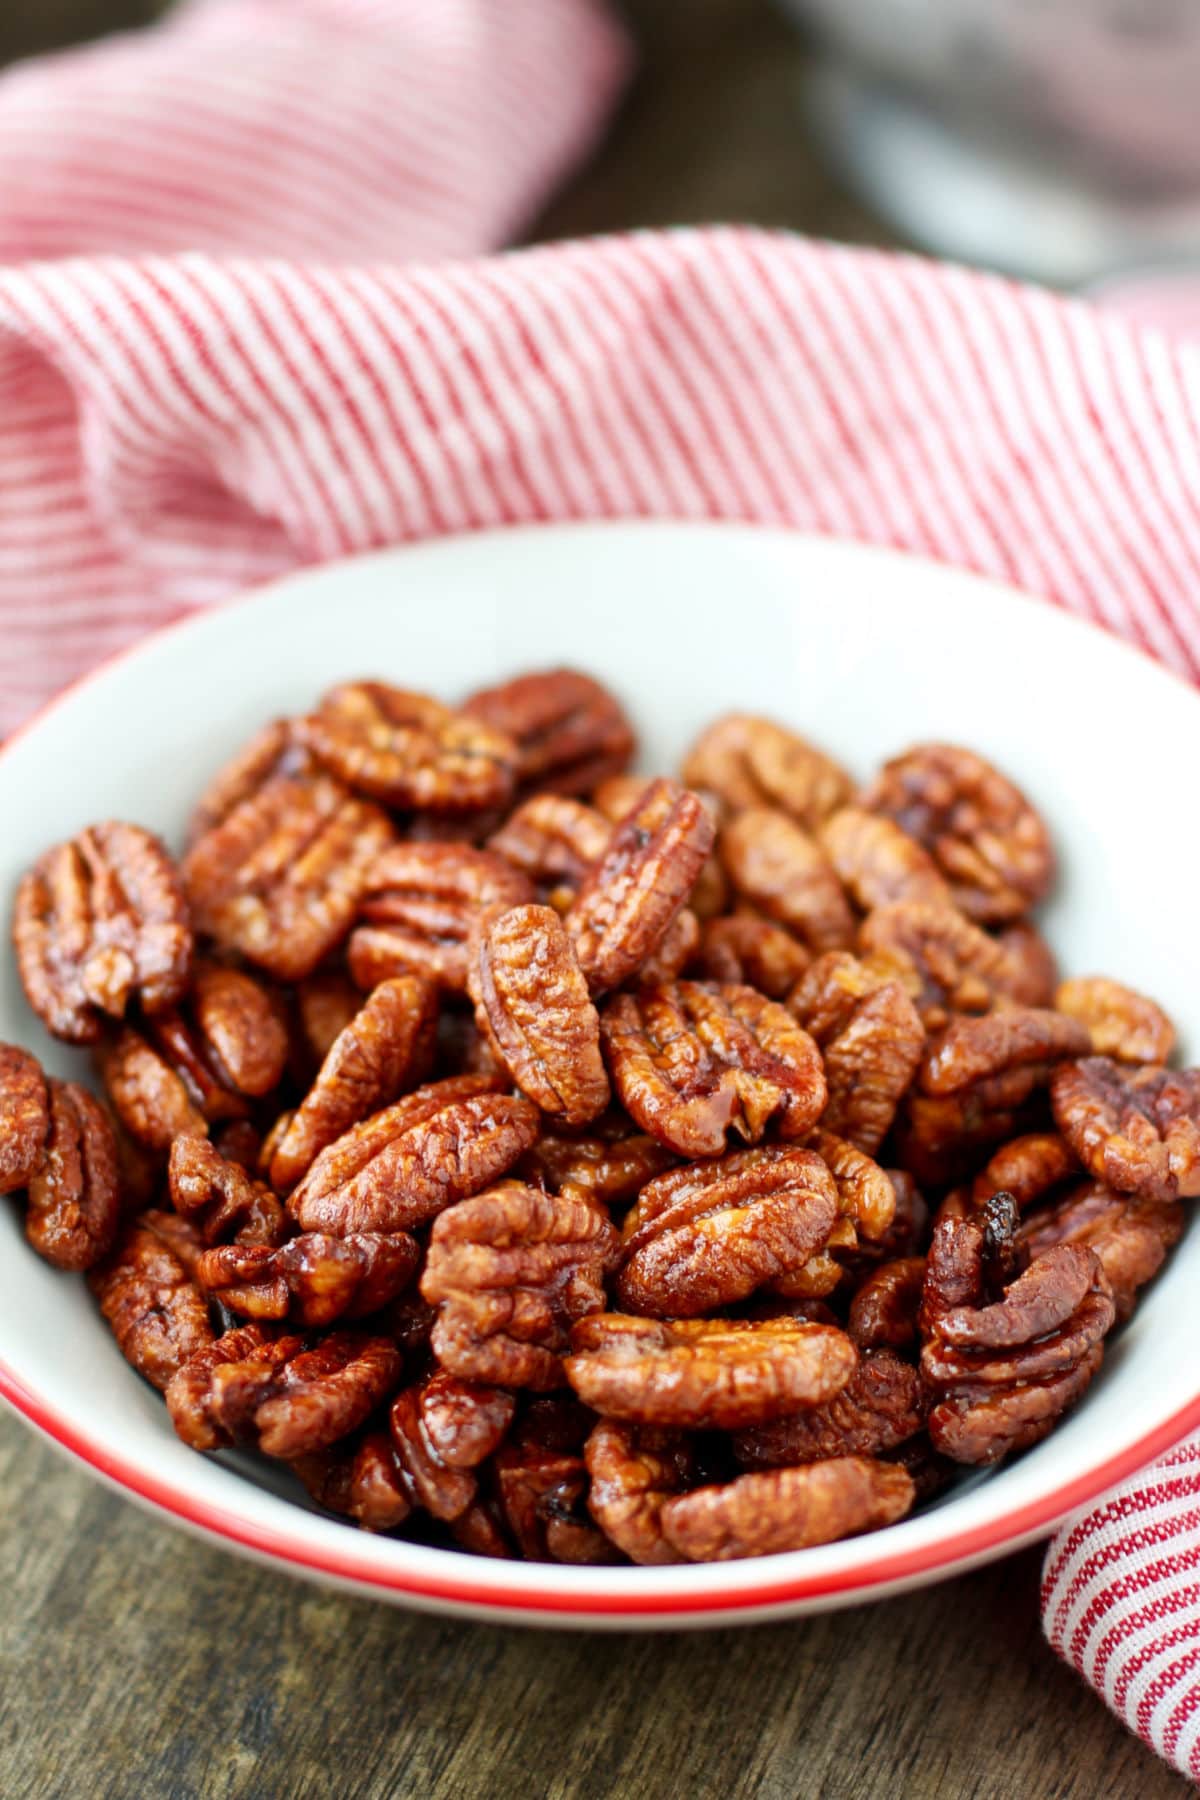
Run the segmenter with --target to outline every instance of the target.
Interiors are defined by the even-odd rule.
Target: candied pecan
[[[35,1057],[15,1046],[0,1043],[0,1194],[24,1188],[42,1164],[50,1129],[50,1099],[45,1075]]]
[[[247,1119],[238,1119],[220,1125],[211,1135],[211,1143],[223,1160],[235,1163],[249,1173],[255,1173],[260,1166],[263,1149],[263,1137],[255,1125]]]
[[[497,1495],[504,1522],[524,1560],[546,1560],[576,1564],[606,1563],[617,1560],[613,1547],[593,1523],[584,1505],[589,1480],[582,1457],[553,1452],[529,1445],[507,1444],[495,1455],[493,1467]]]
[[[303,1177],[319,1153],[353,1126],[430,1073],[436,1027],[437,1001],[433,985],[418,976],[403,976],[379,984],[332,1045],[312,1087],[278,1138],[272,1140],[269,1167],[271,1183],[279,1193],[289,1191]]]
[[[295,735],[323,765],[353,789],[390,806],[443,813],[463,813],[504,804],[511,797],[519,752],[512,738],[475,718],[457,714],[432,698],[373,681],[342,683],[325,694],[316,713],[294,722]]]
[[[1028,921],[1020,921],[997,932],[995,939],[1005,953],[1007,963],[1005,997],[1017,1004],[1035,1007],[1051,1007],[1058,982],[1058,967],[1054,952],[1035,926]]]
[[[197,964],[193,989],[184,1007],[167,1010],[146,1021],[141,1032],[125,1025],[97,1049],[97,1063],[112,1105],[122,1124],[138,1142],[163,1152],[179,1134],[205,1135],[211,1123],[246,1116],[249,1101],[264,1096],[276,1086],[284,1072],[288,1051],[287,1032],[273,1000],[256,980],[241,971],[202,961]]]
[[[303,1233],[277,1248],[264,1244],[227,1244],[204,1250],[196,1264],[196,1277],[202,1287],[236,1315],[253,1319],[288,1320],[306,1327],[322,1327],[340,1318],[355,1319],[372,1314],[406,1288],[417,1270],[420,1254],[416,1241],[404,1232],[388,1235],[362,1233],[339,1238],[319,1233]]]
[[[921,1429],[924,1412],[923,1390],[918,1372],[888,1349],[866,1350],[846,1386],[830,1401],[736,1434],[733,1441],[734,1456],[747,1468],[762,1468],[811,1463],[842,1456],[875,1456],[900,1444]]]
[[[362,1231],[395,1232],[427,1222],[448,1205],[480,1190],[505,1173],[536,1140],[539,1114],[528,1100],[498,1092],[499,1077],[457,1076],[419,1089],[355,1126],[321,1152],[289,1199],[289,1210],[301,1228],[347,1235]]]
[[[650,785],[636,808],[614,826],[606,848],[587,874],[566,919],[580,965],[594,994],[615,988],[635,973],[659,948],[688,895],[713,843],[714,827],[701,799],[667,780],[656,780]]]
[[[267,723],[222,767],[206,786],[192,812],[188,827],[187,844],[189,848],[195,841],[221,822],[238,806],[261,788],[272,775],[283,773],[293,774],[306,772],[314,766],[308,752],[295,742],[290,719],[277,719]]]
[[[462,711],[515,741],[517,748],[517,780],[520,793],[547,792],[566,795],[588,794],[603,779],[624,770],[635,752],[636,742],[631,724],[614,695],[592,677],[572,669],[560,668],[523,675],[492,689],[475,691],[463,704]]]
[[[283,1207],[267,1186],[249,1175],[239,1164],[225,1161],[205,1138],[184,1134],[173,1141],[167,1166],[171,1198],[177,1212],[196,1227],[208,1245],[229,1241],[241,1245],[277,1245],[286,1234],[287,1222]]]
[[[1113,1189],[1159,1201],[1200,1195],[1200,1070],[1175,1071],[1155,1066],[1131,1069],[1104,1057],[1090,1056],[1056,1071],[1050,1089],[1056,1124],[1087,1171]]]
[[[398,1468],[391,1437],[386,1430],[378,1429],[367,1432],[357,1443],[340,1442],[331,1448],[296,1458],[291,1466],[315,1502],[328,1510],[348,1517],[370,1532],[390,1530],[406,1521],[413,1508]]]
[[[297,981],[309,975],[350,930],[372,861],[391,839],[392,828],[381,810],[351,796],[341,784],[323,775],[295,777],[274,776],[190,847],[182,869],[196,928],[284,981]]]
[[[928,849],[950,884],[955,902],[970,918],[984,924],[1004,924],[1024,916],[1048,891],[1056,873],[1053,852],[1046,826],[1019,789],[981,756],[957,746],[932,743],[919,745],[887,762],[859,802],[865,809],[889,816]]]
[[[602,1132],[606,1121],[601,1120],[596,1127],[600,1135],[579,1137],[543,1133],[520,1167],[532,1181],[558,1193],[567,1182],[582,1186],[606,1206],[621,1205],[635,1198],[649,1180],[674,1165],[674,1153],[646,1134],[632,1132],[627,1122],[615,1121],[615,1134]]]
[[[88,1273],[88,1283],[125,1359],[154,1386],[164,1391],[175,1373],[193,1354],[214,1341],[203,1296],[168,1240],[148,1220],[138,1219],[126,1230],[112,1256]]]
[[[116,1237],[120,1211],[116,1141],[110,1120],[93,1096],[79,1085],[48,1080],[48,1130],[40,1164],[25,1182],[25,1235],[35,1251],[57,1268],[75,1271],[90,1268],[106,1256]]]
[[[908,1256],[887,1261],[868,1274],[856,1290],[850,1304],[847,1323],[848,1333],[861,1350],[890,1348],[899,1349],[911,1344],[917,1337],[917,1315],[922,1296],[926,1265],[923,1256]]]
[[[446,1369],[464,1379],[546,1391],[562,1384],[561,1355],[572,1322],[604,1306],[603,1275],[615,1252],[616,1233],[603,1211],[584,1190],[568,1186],[556,1197],[514,1181],[506,1181],[441,1213],[434,1223],[421,1288],[422,1297],[440,1307],[432,1338],[433,1351]]]
[[[582,1399],[602,1415],[648,1425],[731,1430],[755,1424],[828,1400],[844,1386],[857,1364],[857,1353],[845,1334],[836,1328],[783,1317],[763,1320],[653,1320],[606,1312],[580,1321],[571,1331],[571,1353],[562,1364],[571,1385]]]
[[[529,880],[495,852],[453,843],[403,843],[392,845],[371,866],[359,911],[364,923],[351,936],[348,955],[350,970],[361,986],[369,987],[384,976],[408,970],[423,975],[444,989],[462,992],[467,985],[468,941],[474,922],[487,910],[525,905],[533,896]]]
[[[925,1027],[932,1032],[944,1028],[956,1014],[983,1014],[1005,1004],[1037,1005],[1026,956],[1014,948],[1008,934],[1000,940],[991,937],[954,908],[904,900],[874,909],[859,929],[859,950],[876,974],[901,981],[913,999]]]
[[[1020,1211],[1024,1211],[1051,1189],[1080,1170],[1078,1162],[1065,1140],[1056,1132],[1034,1132],[1014,1139],[995,1152],[983,1170],[975,1178],[972,1191],[973,1202],[980,1204],[992,1194],[1001,1190],[1011,1193]]]
[[[493,1499],[478,1500],[456,1519],[449,1523],[450,1534],[459,1548],[471,1554],[501,1559],[512,1559],[514,1552],[501,1523],[498,1504]]]
[[[776,807],[810,830],[849,798],[854,785],[850,776],[821,750],[768,719],[731,713],[710,724],[692,746],[683,763],[683,779],[691,786],[709,788],[733,811],[764,805]]]
[[[414,1367],[425,1362],[437,1310],[422,1298],[416,1288],[407,1290],[372,1319],[373,1327],[392,1340]]]
[[[1064,1060],[1087,1054],[1088,1032],[1079,1022],[1050,1010],[1016,1007],[978,1018],[956,1018],[928,1047],[916,1077],[921,1091],[933,1095],[953,1094],[1013,1070],[1038,1070],[1038,1085],[1047,1080],[1052,1069]]]
[[[855,906],[864,913],[883,905],[905,901],[948,906],[953,904],[950,891],[928,851],[889,818],[851,806],[841,808],[825,820],[818,834],[819,842]]]
[[[611,824],[618,823],[641,804],[653,783],[653,777],[622,775],[609,778],[598,786],[591,798],[591,808]],[[699,922],[725,912],[728,901],[728,885],[715,852],[710,852],[697,875],[690,898],[690,910]],[[705,805],[716,829],[720,823],[722,812],[721,801],[714,795],[699,790],[696,796]]]
[[[820,1055],[811,1038],[784,1009],[747,986],[685,981],[615,996],[601,1015],[601,1033],[614,1086],[629,1115],[652,1135],[684,1156],[719,1154],[730,1130],[751,1143],[759,1141],[772,1119],[785,1139],[801,1138],[820,1117],[827,1093]]]
[[[664,1502],[691,1482],[695,1462],[687,1439],[683,1434],[638,1427],[603,1419],[594,1426],[583,1452],[590,1481],[588,1509],[608,1538],[636,1564],[647,1566],[675,1563],[679,1558],[663,1539],[660,1516]]]
[[[298,1084],[309,1083],[337,1038],[362,1006],[362,993],[359,986],[341,969],[318,970],[300,982],[292,991],[294,1026],[291,1045],[291,1071]]]
[[[74,1043],[95,1042],[105,1016],[121,1018],[136,999],[147,1013],[157,1012],[177,1001],[188,985],[194,943],[180,877],[160,839],[136,826],[110,821],[85,828],[73,839],[49,849],[20,881],[14,908],[13,933],[18,969],[28,1002],[53,1035]]]
[[[524,802],[488,840],[488,850],[503,857],[512,867],[535,885],[538,899],[555,906],[556,911],[566,912],[590,867],[605,853],[611,833],[611,823],[593,807],[567,797],[541,793]]]
[[[959,1462],[987,1463],[1038,1441],[1088,1384],[1100,1359],[1102,1341],[1115,1319],[1114,1302],[1099,1262],[1090,1248],[1065,1242],[1054,1245],[1017,1274],[1016,1202],[1002,1193],[988,1202],[982,1215],[958,1217],[948,1208],[938,1217],[928,1258],[920,1321],[924,1337],[920,1369],[935,1400],[927,1422],[933,1448]]]
[[[387,1339],[338,1330],[311,1344],[304,1336],[286,1335],[269,1341],[260,1326],[239,1327],[193,1355],[173,1377],[167,1389],[167,1405],[178,1435],[194,1449],[209,1450],[232,1444],[256,1447],[269,1456],[289,1460],[326,1448],[355,1430],[398,1383],[401,1355]]]
[[[673,981],[693,959],[700,943],[701,930],[699,920],[689,907],[683,907],[672,921],[657,950],[641,965],[633,979],[640,985],[661,985]]]
[[[684,1559],[695,1561],[729,1560],[796,1550],[892,1524],[910,1510],[915,1496],[914,1484],[904,1468],[858,1456],[843,1456],[798,1467],[755,1471],[723,1485],[699,1488],[665,1501],[659,1517],[665,1541]]]
[[[816,960],[789,997],[789,1008],[821,1047],[829,1096],[822,1120],[827,1129],[873,1155],[890,1129],[898,1104],[908,1088],[924,1050],[925,1032],[909,997],[898,983],[881,977],[847,952],[832,952]]]
[[[441,1370],[416,1386],[403,1389],[393,1401],[389,1413],[389,1429],[398,1484],[412,1503],[440,1520],[451,1520],[461,1515],[476,1499],[477,1483],[474,1471],[496,1451],[510,1427],[515,1411],[514,1396],[498,1388],[465,1382]]]
[[[516,1084],[545,1113],[575,1126],[587,1124],[605,1109],[611,1096],[600,1048],[599,1020],[567,930],[552,908],[523,904],[484,920],[472,945],[467,987],[475,1004],[477,1022]]]
[[[147,1208],[136,1217],[135,1224],[155,1233],[170,1250],[190,1277],[195,1280],[197,1263],[206,1246],[203,1236],[192,1223],[174,1212],[156,1208]]]
[[[852,1253],[860,1249],[860,1237],[869,1242],[880,1242],[891,1225],[895,1210],[895,1191],[889,1177],[873,1160],[846,1141],[820,1130],[811,1141],[834,1179],[838,1213],[830,1228],[825,1246],[807,1261],[774,1278],[771,1284],[773,1291],[788,1297],[820,1298],[831,1293],[843,1281],[845,1267],[836,1253]]]
[[[1092,1052],[1124,1063],[1164,1063],[1174,1047],[1175,1032],[1170,1020],[1154,1001],[1120,983],[1100,976],[1067,980],[1058,987],[1053,1002],[1055,1009],[1081,1022],[1089,1030]]]
[[[809,968],[810,954],[786,928],[749,912],[740,912],[708,920],[702,931],[698,961],[701,974],[715,980],[752,986],[769,998],[782,1001]]]
[[[1030,1257],[1038,1257],[1059,1243],[1083,1245],[1094,1251],[1113,1293],[1119,1323],[1133,1312],[1137,1291],[1155,1276],[1169,1248],[1178,1240],[1183,1228],[1182,1209],[1177,1205],[1148,1202],[1115,1193],[1100,1182],[1085,1182],[1028,1216],[1017,1235],[1017,1243]]]
[[[736,893],[772,920],[789,928],[814,955],[851,945],[855,935],[854,918],[832,864],[816,840],[782,812],[757,806],[739,813],[722,828],[719,845],[722,864]]]
[[[825,1163],[817,1153],[792,1146],[768,1146],[673,1170],[647,1183],[624,1223],[616,1294],[622,1306],[631,1312],[662,1318],[693,1317],[743,1299],[759,1287],[804,1266],[826,1242],[838,1210],[837,1188]]]

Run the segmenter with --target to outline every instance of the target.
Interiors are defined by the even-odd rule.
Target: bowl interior
[[[627,525],[516,530],[387,553],[306,573],[165,632],[67,694],[0,755],[0,885],[9,897],[21,870],[48,844],[105,815],[145,822],[177,846],[191,800],[207,777],[264,717],[305,706],[333,680],[371,673],[452,699],[521,669],[573,662],[614,685],[638,723],[646,769],[672,769],[695,730],[724,710],[759,710],[796,726],[865,776],[882,757],[924,737],[963,741],[993,758],[1024,787],[1049,819],[1062,857],[1059,886],[1041,921],[1068,973],[1109,972],[1162,999],[1179,1024],[1184,1056],[1200,1041],[1200,945],[1192,921],[1196,842],[1183,780],[1200,755],[1200,698],[1136,652],[1040,603],[914,558],[749,527]],[[1010,1466],[965,1483],[938,1506],[870,1537],[748,1564],[626,1571],[504,1565],[361,1534],[296,1504],[289,1485],[245,1459],[201,1459],[176,1441],[159,1398],[126,1367],[78,1279],[56,1275],[25,1248],[14,1207],[0,1206],[0,1392],[109,1479],[185,1522],[307,1571],[422,1603],[488,1614],[658,1620],[779,1613],[850,1600],[955,1568],[1033,1536],[1194,1422],[1198,1404],[1196,1307],[1200,1238],[1191,1230],[1111,1351],[1086,1403],[1040,1446]],[[9,957],[0,959],[0,1038],[28,1044],[57,1072],[80,1074],[82,1057],[51,1042],[26,1008]]]

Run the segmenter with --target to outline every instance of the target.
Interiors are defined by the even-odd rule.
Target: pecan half
[[[928,851],[889,818],[855,807],[843,807],[826,819],[817,837],[842,884],[856,907],[863,913],[890,903],[907,902],[952,906],[951,892]]]
[[[241,1245],[277,1245],[286,1234],[287,1221],[282,1205],[266,1185],[250,1176],[239,1164],[223,1159],[211,1143],[201,1137],[184,1135],[175,1139],[169,1152],[168,1177],[172,1201],[178,1214],[196,1227],[207,1245],[230,1241]]]
[[[219,824],[238,806],[258,791],[272,775],[304,773],[313,769],[312,758],[294,739],[290,720],[282,718],[268,722],[211,778],[192,811],[187,834],[188,847],[207,832]]]
[[[289,1210],[301,1228],[343,1236],[363,1231],[390,1233],[423,1224],[448,1206],[484,1188],[508,1170],[537,1138],[538,1113],[528,1100],[498,1092],[498,1077],[460,1076],[425,1086],[352,1128],[319,1155],[289,1199]]]
[[[35,1251],[57,1268],[76,1271],[91,1268],[108,1254],[117,1234],[120,1209],[117,1150],[113,1128],[107,1115],[88,1091],[77,1085],[51,1079],[48,1084],[48,1130],[40,1165],[26,1180],[25,1236]]]
[[[167,1239],[145,1219],[138,1219],[125,1231],[113,1255],[102,1265],[89,1271],[88,1283],[125,1359],[145,1378],[162,1392],[189,1357],[214,1341],[204,1297]]]
[[[50,1129],[50,1100],[46,1077],[34,1056],[15,1046],[0,1043],[0,1194],[24,1188],[43,1162]]]
[[[785,1009],[747,987],[686,981],[614,997],[601,1015],[601,1034],[615,1090],[630,1116],[649,1133],[681,1155],[696,1157],[720,1153],[730,1130],[750,1143],[757,1142],[773,1120],[784,1139],[803,1137],[822,1113],[827,1091],[818,1047]]]
[[[602,1418],[594,1427],[585,1445],[584,1458],[590,1481],[587,1508],[607,1537],[637,1565],[658,1566],[679,1561],[678,1555],[664,1540],[660,1515],[665,1502],[691,1481],[695,1462],[684,1434],[637,1427]]]
[[[713,823],[701,799],[671,782],[659,779],[650,785],[636,808],[614,827],[606,849],[588,873],[565,920],[579,961],[594,994],[622,985],[657,951],[685,901],[714,842]]]
[[[919,1373],[887,1348],[865,1352],[849,1381],[831,1401],[737,1434],[732,1443],[738,1462],[751,1469],[811,1463],[842,1456],[877,1456],[907,1440],[923,1427],[925,1402]]]
[[[378,808],[352,797],[339,782],[320,776],[273,777],[194,843],[183,863],[183,876],[196,927],[227,949],[235,951],[283,981],[297,981],[309,975],[351,929],[371,864],[393,835],[388,819]]]
[[[713,722],[694,743],[683,762],[683,779],[691,786],[710,789],[732,812],[763,805],[776,807],[810,830],[851,797],[854,784],[847,772],[821,751],[796,734],[767,719],[733,713]]]
[[[500,1389],[462,1381],[440,1370],[422,1383],[398,1393],[389,1410],[389,1431],[398,1484],[412,1503],[435,1518],[448,1521],[459,1517],[475,1501],[478,1483],[474,1472],[499,1446],[511,1425],[515,1410],[514,1396]]]
[[[324,696],[316,713],[294,722],[295,735],[322,764],[354,790],[394,807],[448,813],[466,813],[505,804],[512,794],[519,751],[512,738],[475,718],[456,713],[432,698],[371,680],[338,685]]]
[[[675,1163],[673,1153],[649,1135],[632,1131],[628,1123],[617,1117],[597,1122],[596,1135],[562,1137],[545,1131],[520,1166],[523,1172],[536,1184],[558,1193],[567,1182],[583,1187],[605,1206],[623,1205],[634,1199],[648,1182]]]
[[[860,801],[864,809],[887,815],[927,848],[950,884],[956,905],[975,921],[996,926],[1022,917],[1049,891],[1055,872],[1053,851],[1045,824],[1018,788],[981,756],[955,745],[922,744],[887,762]]]
[[[268,1174],[277,1192],[288,1192],[306,1173],[317,1156],[347,1130],[430,1073],[437,1019],[437,995],[431,984],[419,976],[402,976],[380,984],[334,1041],[307,1096],[293,1114],[281,1135],[272,1143]]]
[[[850,1304],[847,1322],[848,1333],[861,1350],[882,1349],[903,1349],[917,1338],[917,1317],[922,1298],[926,1264],[922,1256],[908,1256],[887,1261],[869,1273],[856,1290]]]
[[[825,1297],[842,1283],[846,1270],[838,1256],[858,1251],[862,1242],[880,1243],[892,1224],[896,1205],[895,1188],[885,1171],[855,1146],[824,1131],[818,1131],[811,1140],[834,1181],[837,1200],[837,1218],[820,1253],[776,1277],[771,1284],[774,1292],[790,1297],[809,1299]]]
[[[793,1468],[757,1471],[720,1486],[699,1488],[666,1501],[660,1515],[664,1539],[685,1560],[716,1561],[772,1554],[828,1542],[893,1523],[911,1509],[916,1491],[906,1470],[882,1461],[847,1456]]]
[[[1055,1122],[1086,1170],[1113,1189],[1159,1201],[1200,1195],[1200,1070],[1174,1071],[1152,1065],[1132,1070],[1103,1057],[1091,1056],[1057,1071],[1050,1087]]]
[[[523,904],[482,921],[474,943],[468,973],[468,989],[475,1004],[477,1023],[517,1085],[544,1113],[577,1127],[591,1122],[609,1105],[609,1085],[601,1054],[599,1019],[566,929],[552,908]]]
[[[423,975],[443,989],[461,992],[466,988],[469,937],[476,920],[491,909],[521,906],[534,898],[529,880],[497,853],[457,843],[404,843],[390,847],[372,864],[359,912],[365,922],[352,934],[349,947],[349,966],[358,984],[368,988],[387,975],[409,970]]]
[[[899,983],[882,977],[847,952],[831,952],[816,961],[789,997],[788,1006],[821,1048],[829,1097],[822,1119],[827,1129],[871,1155],[883,1141],[920,1062],[926,1035],[911,1001]]]
[[[848,946],[854,941],[856,923],[834,868],[818,842],[781,811],[758,807],[739,812],[722,829],[719,847],[722,863],[736,893],[766,916],[789,929],[814,954]]]
[[[1011,937],[993,938],[954,908],[904,900],[872,911],[859,928],[859,951],[878,975],[900,981],[909,993],[928,1031],[942,1030],[957,1014],[982,1014],[1007,1004],[1037,1005],[1044,982],[1031,980],[1027,946],[1016,948]]]
[[[593,806],[556,794],[538,794],[525,801],[489,839],[487,847],[535,885],[537,898],[565,914],[591,866],[605,853],[611,833],[611,823]]]
[[[121,1018],[136,1000],[150,1014],[176,1002],[188,986],[194,943],[179,875],[160,839],[136,826],[112,821],[89,826],[72,839],[47,851],[20,881],[14,907],[13,937],[18,969],[28,1002],[54,1036],[76,1043],[95,1042],[105,1017]]]
[[[336,1039],[362,1006],[362,993],[358,985],[341,969],[324,969],[300,981],[292,990],[293,1010],[290,1068],[295,1081],[306,1085],[311,1081]]]
[[[562,1367],[579,1398],[604,1416],[652,1426],[732,1430],[757,1424],[832,1398],[847,1383],[857,1363],[857,1353],[845,1334],[834,1327],[786,1318],[746,1321],[692,1319],[675,1321],[641,1319],[613,1313],[599,1313],[576,1324],[571,1333],[571,1353]]]
[[[648,1183],[624,1223],[616,1295],[628,1311],[660,1318],[693,1317],[743,1299],[759,1287],[803,1267],[825,1244],[839,1208],[837,1190],[825,1162],[815,1152],[790,1146],[768,1146],[674,1170]]]
[[[972,1200],[980,1205],[997,1191],[1010,1192],[1022,1214],[1053,1188],[1079,1172],[1079,1163],[1065,1140],[1056,1132],[1034,1132],[1015,1138],[995,1152],[973,1183]]]
[[[338,1319],[357,1319],[376,1312],[409,1285],[421,1255],[415,1239],[403,1232],[390,1235],[362,1233],[339,1238],[319,1233],[303,1233],[278,1248],[265,1244],[224,1244],[205,1250],[196,1261],[196,1278],[205,1291],[222,1302],[233,1313],[249,1319],[288,1320],[306,1327],[322,1327]]]
[[[1150,1202],[1115,1193],[1099,1182],[1084,1182],[1027,1217],[1016,1236],[1019,1247],[1033,1259],[1061,1243],[1086,1246],[1094,1252],[1114,1295],[1118,1324],[1131,1316],[1138,1291],[1156,1275],[1168,1251],[1180,1237],[1183,1227],[1182,1209],[1176,1205]]]
[[[805,973],[812,961],[809,953],[786,928],[746,911],[711,919],[703,926],[698,961],[700,972],[710,979],[752,986],[771,999],[783,1000]]]
[[[591,1520],[584,1504],[589,1480],[582,1457],[542,1449],[535,1445],[505,1444],[493,1460],[495,1487],[504,1524],[524,1560],[547,1560],[575,1564],[603,1563],[618,1560],[612,1546]]]
[[[1157,1003],[1118,982],[1102,977],[1087,977],[1064,981],[1053,996],[1055,1009],[1081,1022],[1089,1031],[1093,1054],[1128,1063],[1165,1063],[1175,1044],[1175,1028]]]
[[[589,794],[601,780],[625,769],[637,749],[633,728],[615,696],[592,677],[573,669],[559,668],[520,676],[497,687],[476,691],[463,704],[462,711],[517,743],[517,780],[520,793],[547,792],[566,795]]]
[[[572,1322],[604,1306],[603,1275],[615,1252],[616,1233],[602,1210],[585,1191],[569,1186],[556,1197],[514,1181],[508,1181],[442,1212],[434,1223],[420,1292],[440,1308],[431,1343],[443,1367],[464,1379],[546,1391],[562,1383],[561,1355]]]

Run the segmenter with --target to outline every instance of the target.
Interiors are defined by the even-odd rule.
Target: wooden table
[[[794,1624],[692,1635],[552,1635],[437,1621],[322,1591],[198,1544],[102,1490],[5,1416],[0,1418],[0,1782],[1,1800],[377,1800],[621,1795],[626,1800],[683,1795],[964,1800],[1096,1800],[1097,1796],[1161,1797],[1189,1791],[1133,1739],[1043,1645],[1036,1620],[1040,1553],[1030,1551],[969,1577],[890,1602]],[[887,241],[887,234],[833,184],[807,149],[797,107],[804,51],[763,0],[630,0],[644,43],[644,74],[602,154],[540,221],[537,237],[713,218],[751,219],[856,240]],[[57,33],[150,12],[155,0],[52,0],[37,23]],[[19,47],[9,13],[0,51]]]

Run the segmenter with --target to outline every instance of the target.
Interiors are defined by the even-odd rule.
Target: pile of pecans
[[[182,862],[136,825],[99,823],[46,853],[19,886],[13,940],[28,1001],[57,1038],[91,1048],[104,1094],[49,1077],[24,1049],[0,1046],[0,1190],[23,1197],[28,1242],[57,1268],[83,1271],[126,1359],[164,1394],[174,1429],[198,1451],[246,1445],[289,1464],[317,1503],[362,1525],[492,1556],[646,1564],[752,1556],[825,1542],[894,1522],[966,1464],[990,1464],[1041,1439],[1088,1388],[1105,1345],[1182,1230],[1181,1199],[1200,1194],[1200,1071],[1169,1068],[1174,1031],[1157,1004],[1105,977],[1062,981],[1030,915],[1055,876],[1049,833],[1020,790],[971,750],[924,743],[889,761],[866,788],[788,728],[732,714],[701,734],[676,781],[630,775],[635,736],[617,699],[586,674],[555,669],[474,694],[458,710],[375,681],[337,686],[310,715],[268,724],[200,798]]]

